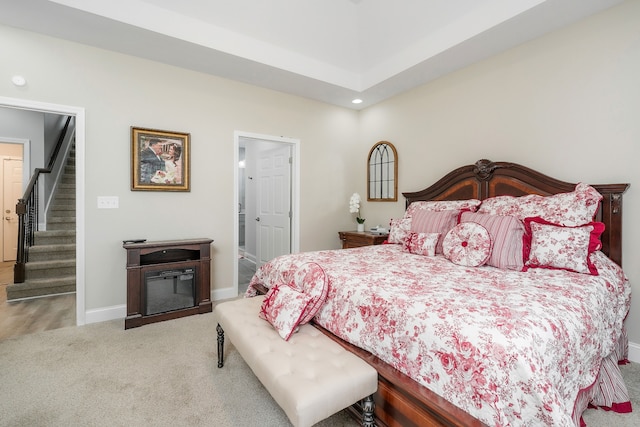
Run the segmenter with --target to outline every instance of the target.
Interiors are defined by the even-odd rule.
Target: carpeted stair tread
[[[76,288],[75,275],[71,276],[43,279],[31,279],[19,284],[10,284],[6,286],[7,300],[12,300],[47,295],[75,292]]]

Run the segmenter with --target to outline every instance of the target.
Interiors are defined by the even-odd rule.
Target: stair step
[[[64,201],[62,200],[75,200],[75,191],[73,192],[60,192],[55,195],[56,200]]]
[[[75,244],[76,238],[75,230],[45,230],[43,231],[38,231],[34,232],[34,241],[35,245],[65,244]]]
[[[7,296],[7,300],[13,300],[39,296],[60,294],[65,293],[75,292],[76,288],[75,275],[71,276],[66,276],[53,279],[45,279],[27,280],[23,283],[7,285],[6,290]]]
[[[75,216],[75,203],[63,202],[65,203],[58,202],[54,202],[51,206],[50,212],[51,211],[55,211],[72,212]]]
[[[49,213],[49,217],[51,221],[52,218],[67,218],[71,220],[71,221],[75,221],[76,216],[75,213],[75,209],[61,208],[52,208]]]
[[[71,220],[67,220],[66,218],[50,218],[48,222],[48,231],[57,231],[61,230],[68,231],[72,231],[76,229],[76,225],[75,221]],[[57,219],[64,220],[62,221],[56,222]]]
[[[25,264],[25,280],[46,279],[50,279],[68,276],[75,276],[75,259],[70,260],[61,260],[39,261],[34,262],[30,261]]]
[[[56,260],[69,260],[75,258],[76,250],[76,244],[59,244],[57,245],[41,245],[29,247],[29,262],[47,261]]]

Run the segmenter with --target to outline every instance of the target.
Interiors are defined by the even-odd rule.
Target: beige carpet
[[[290,426],[285,415],[257,380],[232,346],[227,345],[225,368],[217,369],[215,321],[213,315],[209,313],[144,326],[124,331],[124,321],[114,321],[42,332],[0,341],[0,426],[197,426],[238,427],[253,426]],[[623,367],[637,413],[622,415],[593,410],[586,411],[585,419],[589,427],[640,426],[640,368],[638,363]],[[319,424],[324,427],[359,425],[343,411]]]
[[[0,340],[0,426],[216,426],[225,427],[254,426],[290,426],[286,416],[251,372],[232,346],[227,346],[225,368],[217,369],[216,331],[213,314],[207,313],[144,326],[124,331],[124,321],[111,321],[79,327],[71,327]],[[319,424],[324,427],[359,425],[344,413],[339,413]]]

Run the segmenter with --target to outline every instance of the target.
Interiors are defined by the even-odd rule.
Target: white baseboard
[[[121,305],[111,306],[90,310],[85,311],[85,323],[88,324],[126,318],[126,304]],[[231,299],[238,297],[237,288],[224,288],[222,289],[217,289],[212,291],[212,301]]]
[[[99,308],[100,309],[87,310],[85,313],[85,318],[86,324],[95,323],[112,320],[121,319],[125,319],[127,311],[126,308],[126,304],[121,305]]]
[[[238,296],[238,292],[237,288],[233,287],[228,287],[230,288],[217,289],[213,290],[212,293],[212,301],[215,301],[235,298]]]
[[[629,361],[637,363],[640,363],[640,344],[629,342],[629,352],[628,357]]]

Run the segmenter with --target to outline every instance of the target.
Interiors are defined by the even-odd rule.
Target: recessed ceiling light
[[[353,104],[359,104],[363,102],[363,100],[358,98],[354,99],[352,101]]]

